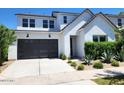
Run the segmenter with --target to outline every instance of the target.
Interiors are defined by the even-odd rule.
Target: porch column
[[[70,52],[71,54],[70,49],[70,36],[68,35],[64,37],[64,55],[65,53],[66,57],[70,57]]]

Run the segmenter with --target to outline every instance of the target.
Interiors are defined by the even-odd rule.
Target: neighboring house
[[[52,16],[37,15],[29,14],[16,14],[17,18],[17,31],[16,29],[17,40],[14,44],[9,47],[8,59],[10,60],[23,59],[43,58],[57,58],[59,57],[61,53],[67,55],[65,56],[70,57],[83,58],[85,54],[84,51],[84,43],[87,42],[101,42],[108,41],[112,42],[115,41],[115,35],[114,31],[116,28],[124,25],[124,15],[115,15],[99,13],[97,14],[92,13],[88,8],[81,13],[77,13],[59,12],[52,12]]]

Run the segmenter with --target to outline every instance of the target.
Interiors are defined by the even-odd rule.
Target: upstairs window
[[[49,22],[49,28],[54,28],[54,22],[55,21],[51,20]]]
[[[93,41],[96,42],[106,42],[107,40],[107,36],[105,35],[94,35],[93,37]]]
[[[43,20],[43,28],[48,28],[48,20]]]
[[[67,16],[63,16],[63,23],[66,24],[67,22]]]
[[[100,41],[98,40],[98,36],[94,35],[93,37],[93,41],[96,42]]]
[[[30,19],[30,27],[35,27],[35,19]]]
[[[118,26],[122,26],[122,20],[120,19],[118,19]]]
[[[22,26],[24,27],[28,27],[28,19],[22,19],[23,23],[22,21]]]

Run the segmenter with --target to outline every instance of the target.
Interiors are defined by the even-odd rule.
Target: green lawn
[[[120,75],[120,76],[109,77],[103,78],[99,78],[92,80],[95,81],[97,84],[102,85],[124,85],[124,75]]]

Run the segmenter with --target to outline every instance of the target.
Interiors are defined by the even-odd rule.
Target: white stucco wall
[[[16,60],[17,58],[17,42],[15,41],[10,47],[9,45],[8,54],[8,60]]]
[[[80,32],[78,32],[77,41],[77,55],[79,58],[83,58],[84,54],[84,41],[85,43],[84,38],[85,35],[83,31]]]
[[[64,49],[64,54],[68,57],[70,57],[70,36],[74,36],[78,34],[77,33],[78,29],[86,23],[92,16],[92,15],[86,12],[84,13],[81,15],[80,14],[80,18],[79,16],[75,21],[76,22],[74,22],[68,26],[68,27],[63,30],[64,40],[64,47],[63,45]]]
[[[16,31],[17,39],[20,39],[58,39],[58,57],[60,55],[63,50],[62,51],[63,42],[61,40],[61,34],[53,32],[53,33],[39,32],[34,32],[28,31],[30,32],[24,31],[20,32],[22,31],[18,31],[17,33]],[[17,46],[18,42],[14,43],[16,44],[10,46],[9,48],[9,52],[8,59],[11,60],[15,59],[16,61],[17,57]],[[29,36],[28,38],[26,36],[28,32]],[[49,33],[51,36],[50,38],[49,37]]]
[[[55,17],[57,18],[54,18],[50,17],[52,18],[44,17],[40,17],[26,16],[17,16],[17,30],[33,30],[48,31],[59,31],[63,28],[74,19],[78,16],[77,15],[73,15],[63,14],[59,14]],[[27,27],[22,27],[22,19],[24,18],[31,19],[35,19],[35,28]],[[48,28],[43,28],[43,20],[49,20],[47,21],[52,20],[54,20],[54,27],[56,28],[52,29]],[[67,24],[64,24],[63,21],[63,16],[67,16]],[[49,26],[49,21],[48,24]]]
[[[87,42],[93,42],[93,35],[107,35],[108,37],[108,41],[112,42],[115,41],[115,37],[114,30],[110,24],[104,20],[101,16],[99,16],[95,18],[88,26],[81,30],[79,34],[79,38],[78,42],[79,48],[78,52],[79,56],[83,56],[82,57],[85,55],[84,52],[84,43]]]
[[[33,30],[46,31],[59,31],[57,28],[56,24],[57,24],[56,18],[52,18],[42,17],[34,17],[30,16],[32,17],[28,16],[18,16],[17,19],[17,30]],[[22,27],[22,20],[23,18],[30,19],[35,19],[35,28],[27,27]],[[49,20],[54,20],[54,29],[50,29],[49,26]],[[48,28],[43,28],[43,20],[48,20]]]
[[[99,16],[95,18],[94,21],[90,22],[92,23],[84,29],[85,33],[84,32],[85,36],[85,42],[92,42],[93,41],[93,37],[91,36],[96,35],[107,35],[108,37],[108,41],[115,41],[115,37],[114,30],[110,25],[109,23],[104,20],[101,16]]]
[[[56,23],[57,29],[61,30],[62,29],[69,23],[77,17],[77,15],[69,15],[65,14],[67,15],[63,14],[59,14],[55,17],[57,17],[56,22],[57,20],[57,25]],[[64,24],[63,21],[63,16],[67,16],[67,24]]]

